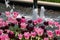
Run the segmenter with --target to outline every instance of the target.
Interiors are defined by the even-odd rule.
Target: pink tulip
[[[3,18],[0,18],[0,22],[3,22]]]
[[[60,30],[60,24],[57,24],[57,26]]]
[[[34,31],[37,32],[39,28],[38,27],[34,27]]]
[[[8,17],[10,16],[10,12],[8,11],[5,12],[7,18]]]
[[[40,27],[37,31],[38,36],[42,36],[44,32],[45,31],[41,28]]]
[[[0,27],[4,26],[3,25],[3,20],[4,19],[0,18]]]
[[[42,18],[38,18],[37,20],[39,24],[40,23],[43,21]]]
[[[25,18],[21,18],[21,23],[26,23],[26,19]]]
[[[0,36],[3,32],[4,31],[0,29]]]
[[[30,33],[29,32],[25,32],[24,35],[25,39],[29,40],[28,39],[30,38]]]
[[[50,39],[54,38],[52,37],[54,36],[52,31],[51,30],[47,30],[47,34]]]
[[[48,21],[49,25],[51,26],[55,23],[53,21]]]
[[[5,30],[8,34],[10,31],[11,30],[5,29]]]
[[[11,17],[9,17],[7,21],[9,21],[11,23],[17,24],[17,20]]]
[[[4,35],[0,35],[0,40],[4,40],[6,39],[2,36]]]
[[[54,24],[57,28],[59,24],[59,22],[54,22]]]
[[[13,18],[16,18],[17,17],[19,13],[17,12],[13,12]]]
[[[8,34],[2,34],[4,35],[0,35],[0,40],[10,40],[10,37],[9,39]]]
[[[55,30],[56,36],[60,36],[60,30]]]
[[[25,29],[27,25],[26,23],[21,23],[20,26],[21,24],[21,29]]]
[[[9,24],[7,22],[3,21],[3,26],[7,26]]]
[[[38,20],[33,20],[33,21],[35,25],[38,24]]]
[[[44,40],[50,40],[48,38],[44,38]]]
[[[2,24],[4,23],[0,22],[0,28],[4,25]]]
[[[18,38],[21,40],[23,37],[23,35],[22,34],[18,34]]]
[[[34,38],[36,37],[36,32],[31,32],[31,37]]]
[[[9,34],[4,34],[3,37],[5,40],[10,40],[9,36],[7,35]]]

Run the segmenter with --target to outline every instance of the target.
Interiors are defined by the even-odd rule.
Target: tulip
[[[11,17],[9,17],[8,20],[10,23],[17,24],[17,20]]]
[[[55,23],[52,21],[48,21],[50,27],[51,26]]]
[[[52,21],[48,21],[49,26],[52,28],[53,28],[53,26],[54,22]]]
[[[32,20],[28,20],[28,23],[33,23],[33,21]]]
[[[59,38],[60,34],[60,30],[55,30],[56,37],[57,35]]]
[[[47,20],[46,22],[45,20],[44,25],[48,26],[49,25]]]
[[[52,31],[51,30],[47,30],[47,34],[50,39],[54,38],[52,37],[54,36]]]
[[[21,23],[26,23],[26,19],[25,18],[21,18],[21,22],[20,20]]]
[[[26,27],[29,32],[33,31],[34,27],[32,24],[32,26],[28,24],[27,27]]]
[[[9,36],[7,35],[9,34],[4,34],[3,37],[5,40],[10,40]]]
[[[14,32],[12,31],[11,30],[8,34],[9,38],[14,38],[15,36]]]
[[[24,38],[27,40],[30,38],[30,33],[29,32],[25,32],[24,34]]]
[[[27,25],[26,23],[21,23],[20,26],[21,24],[21,29],[25,29]]]
[[[34,38],[36,37],[36,32],[31,32],[31,37]]]
[[[18,16],[18,12],[13,12],[13,18],[16,18]]]
[[[4,35],[0,35],[0,40],[10,40],[10,37],[9,39],[8,34],[2,34]]]
[[[8,11],[5,12],[6,17],[10,17],[10,12]]]
[[[3,20],[4,19],[0,18],[0,29],[3,25]]]
[[[34,25],[38,24],[38,21],[37,20],[33,20],[34,24]]]
[[[18,34],[18,38],[21,40],[23,37],[23,35],[22,34]]]
[[[34,27],[34,31],[37,32],[39,28],[38,27]]]
[[[7,29],[6,30],[5,28],[4,33],[9,33],[11,31]]]
[[[44,38],[44,40],[50,40],[48,38]]]
[[[54,22],[55,27],[58,27],[59,26],[59,22]]]
[[[0,22],[3,22],[3,18],[0,18]]]
[[[40,27],[37,31],[38,36],[42,36],[44,32],[45,31],[41,28]]]
[[[43,22],[42,18],[39,18],[37,19],[38,23],[42,23]]]
[[[3,30],[0,29],[0,35],[3,34]]]
[[[7,22],[3,21],[3,26],[7,26],[9,24]]]

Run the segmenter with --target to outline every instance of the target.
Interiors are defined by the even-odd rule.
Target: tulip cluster
[[[39,18],[35,20],[28,20],[23,16],[19,18],[16,16],[20,15],[19,12],[15,12],[11,13],[8,11],[6,11],[5,14],[6,20],[3,20],[5,19],[1,17],[0,20],[0,40],[58,40],[60,36],[60,23],[55,21],[51,21],[51,20],[46,21],[41,18]],[[0,17],[2,15],[1,13]]]

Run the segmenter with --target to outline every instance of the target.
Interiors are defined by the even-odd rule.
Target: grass
[[[60,3],[60,0],[40,0],[38,1],[42,1],[53,2]]]

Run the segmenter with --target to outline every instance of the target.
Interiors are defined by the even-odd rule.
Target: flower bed
[[[58,22],[53,21],[49,20],[45,21],[44,19],[40,18],[39,18],[35,20],[27,20],[24,16],[20,17],[18,17],[19,13],[20,12],[15,12],[11,13],[8,11],[6,11],[4,16],[5,18],[0,17],[0,36],[0,40],[55,40],[59,39],[60,35],[60,23]],[[0,13],[0,16],[4,14],[2,14]]]

